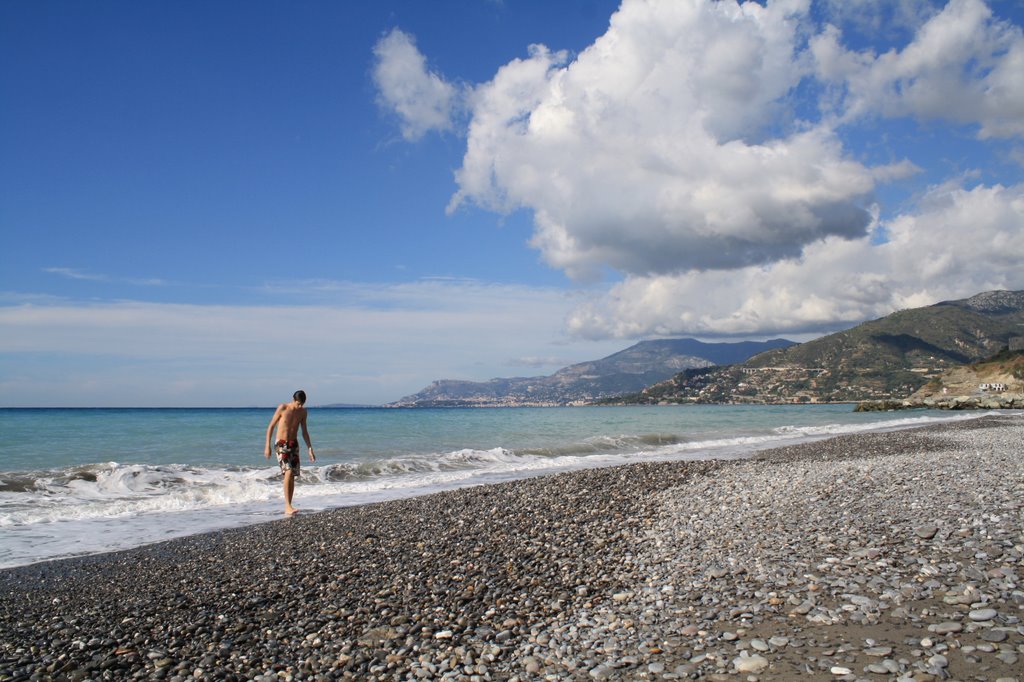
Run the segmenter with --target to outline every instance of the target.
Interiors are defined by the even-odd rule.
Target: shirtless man
[[[278,462],[284,477],[285,514],[292,514],[297,511],[292,505],[295,479],[300,473],[298,431],[301,425],[302,435],[308,450],[310,461],[315,463],[316,459],[307,428],[307,411],[304,405],[306,398],[304,391],[300,390],[294,393],[292,402],[281,404],[277,409],[266,431],[265,456],[268,460],[271,455],[271,439],[275,424],[277,428],[275,449]]]

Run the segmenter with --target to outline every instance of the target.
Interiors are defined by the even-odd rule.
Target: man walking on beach
[[[265,456],[268,460],[271,455],[271,435],[276,424],[277,428],[275,448],[277,459],[284,477],[285,514],[292,514],[297,511],[292,505],[295,479],[300,473],[298,431],[301,426],[303,438],[307,447],[311,463],[316,459],[307,428],[307,411],[304,405],[306,398],[304,391],[299,390],[294,393],[292,402],[281,404],[275,412],[266,431]]]

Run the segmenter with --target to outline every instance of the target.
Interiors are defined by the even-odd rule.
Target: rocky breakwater
[[[739,462],[653,463],[579,472],[299,517],[234,531],[202,535],[126,552],[0,571],[0,679],[319,680],[499,680],[788,679],[1005,680],[1021,678],[1024,649],[1022,566],[1024,559],[1024,421],[1010,417],[987,417],[937,428],[847,437],[776,450]]]
[[[998,394],[945,396],[916,397],[900,400],[895,399],[859,402],[855,408],[856,412],[889,411],[911,409],[972,410],[1024,409],[1024,394],[996,393]]]

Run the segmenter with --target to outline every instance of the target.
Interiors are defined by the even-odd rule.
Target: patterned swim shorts
[[[296,477],[300,475],[300,468],[299,445],[297,441],[288,441],[280,440],[276,442],[275,449],[278,462],[283,474],[290,470],[293,471]]]

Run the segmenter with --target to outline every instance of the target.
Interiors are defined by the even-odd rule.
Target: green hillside
[[[993,291],[962,300],[945,302],[922,308],[901,311],[816,340],[786,348],[766,351],[739,365],[684,371],[671,379],[624,398],[624,402],[648,403],[669,402],[833,402],[906,397],[950,368],[991,357],[1009,344],[1011,338],[1024,336],[1024,292]]]

